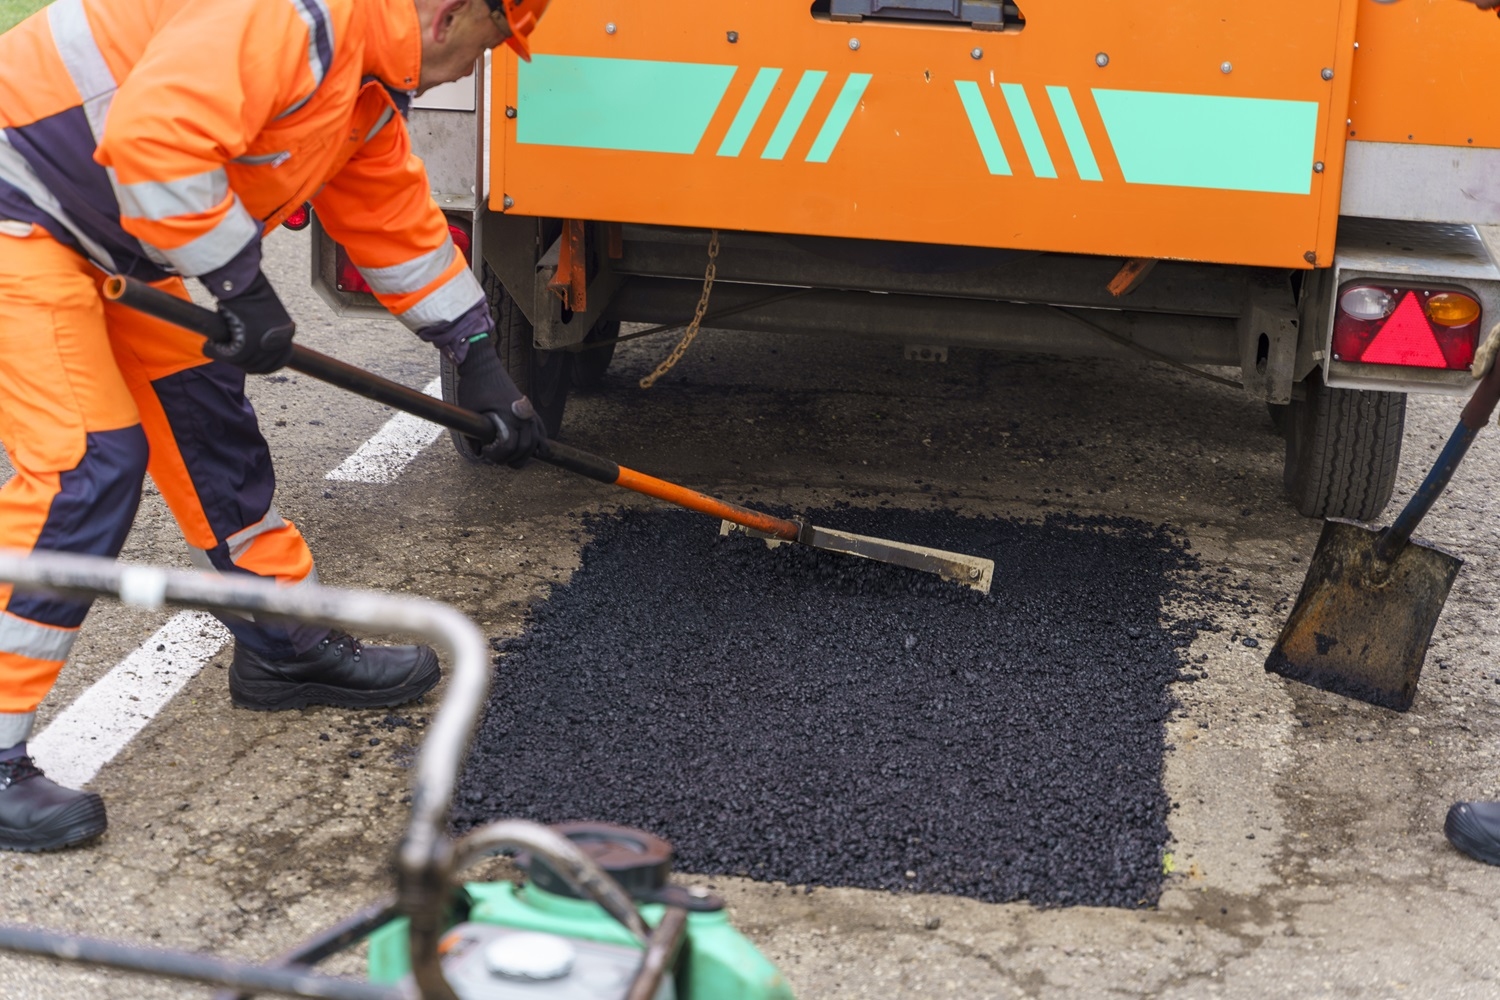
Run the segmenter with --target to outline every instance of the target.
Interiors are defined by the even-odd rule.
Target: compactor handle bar
[[[459,770],[488,694],[491,670],[489,646],[477,627],[454,608],[428,600],[324,587],[287,588],[268,581],[119,563],[105,558],[46,552],[24,553],[0,550],[0,578],[23,590],[39,590],[89,598],[112,595],[131,605],[152,608],[169,605],[319,623],[367,634],[413,633],[447,655],[451,666],[448,690],[437,710],[417,758],[409,823],[397,851],[398,908],[411,919],[412,962],[423,996],[449,1000],[453,996],[441,979],[436,951],[454,854],[444,831]],[[305,973],[298,978],[309,989],[331,988],[334,992],[293,991],[291,995],[393,999],[404,994],[359,983],[364,992],[336,992],[349,982],[328,978],[328,984],[309,982]],[[225,986],[249,985],[286,992],[291,983],[218,979]]]
[[[459,870],[493,850],[516,847],[530,851],[622,923],[647,951],[639,980],[659,979],[661,955],[675,951],[683,932],[680,920],[664,921],[653,932],[644,924],[625,891],[573,843],[543,825],[508,820],[478,829],[455,846],[445,833],[458,772],[489,691],[491,672],[489,646],[476,626],[457,610],[434,601],[325,587],[287,588],[266,580],[122,564],[106,558],[49,552],[28,553],[0,549],[0,579],[23,591],[41,591],[79,597],[116,596],[126,604],[153,609],[168,605],[319,623],[368,634],[409,633],[425,639],[450,659],[450,681],[416,760],[410,820],[397,852],[398,891],[394,913],[410,918],[410,952],[417,992],[321,975],[297,960],[257,965],[0,924],[0,948],[223,986],[233,990],[341,1000],[456,1000],[441,971],[438,949],[450,887]],[[388,906],[355,919],[334,938],[352,940],[392,915]]]

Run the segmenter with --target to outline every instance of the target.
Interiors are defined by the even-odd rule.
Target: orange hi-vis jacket
[[[260,238],[305,201],[311,201],[327,231],[344,246],[382,303],[416,333],[448,350],[490,326],[483,291],[452,242],[420,161],[412,154],[404,116],[420,70],[420,28],[412,0],[58,0],[0,37],[0,218],[35,223],[106,270],[157,281],[171,274],[199,277],[216,296],[232,299],[260,270]]]

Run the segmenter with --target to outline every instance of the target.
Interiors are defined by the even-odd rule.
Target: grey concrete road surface
[[[813,506],[844,497],[1032,519],[1057,510],[1126,515],[1183,527],[1207,568],[1223,569],[1245,605],[1208,608],[1226,628],[1197,640],[1207,680],[1181,688],[1169,730],[1168,785],[1173,800],[1170,883],[1157,910],[1053,909],[849,890],[803,891],[730,879],[712,881],[730,897],[737,923],[783,968],[804,1000],[856,997],[1500,997],[1500,872],[1457,855],[1441,837],[1442,815],[1454,798],[1500,797],[1500,627],[1494,619],[1500,591],[1500,431],[1486,433],[1423,533],[1468,559],[1439,625],[1419,699],[1402,717],[1264,676],[1260,660],[1300,582],[1318,527],[1295,516],[1280,497],[1280,447],[1263,408],[1221,388],[1151,364],[1072,362],[954,350],[946,365],[904,362],[898,345],[707,332],[673,373],[649,393],[634,384],[671,345],[657,338],[623,347],[605,391],[573,399],[564,430],[572,442],[730,497]],[[389,852],[404,816],[409,760],[433,705],[369,715],[321,709],[264,716],[230,709],[221,651],[92,782],[110,804],[111,832],[95,847],[49,856],[0,855],[0,915],[6,920],[254,959],[271,955],[387,891]],[[634,500],[546,468],[516,473],[467,466],[440,440],[388,485],[330,482],[324,476],[381,426],[390,412],[294,374],[256,380],[251,391],[279,462],[279,506],[311,538],[324,582],[419,594],[454,603],[494,636],[515,633],[525,607],[570,574],[585,536],[580,516]],[[271,267],[309,345],[417,386],[434,377],[435,356],[390,322],[337,321],[305,287],[306,239],[282,232],[270,244]],[[17,1000],[202,996],[202,990],[0,956],[0,995]],[[40,723],[44,725],[168,618],[101,603]],[[1407,496],[1457,417],[1457,401],[1416,397],[1409,410],[1399,500]],[[153,493],[144,504],[126,559],[187,565],[171,518]]]

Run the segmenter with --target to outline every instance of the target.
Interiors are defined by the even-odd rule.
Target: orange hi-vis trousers
[[[279,515],[273,502],[275,482],[269,451],[243,390],[245,375],[227,364],[209,361],[201,352],[202,338],[101,299],[102,271],[37,227],[0,221],[0,436],[15,473],[0,489],[0,547],[117,556],[130,530],[148,471],[172,511],[199,565],[225,572],[246,572],[293,584],[316,579],[312,556],[298,529]],[[13,591],[0,584],[0,749],[27,738],[38,705],[54,685],[90,603]],[[327,631],[224,617],[237,640],[266,655],[282,659],[314,646]],[[157,284],[186,299],[180,278]]]

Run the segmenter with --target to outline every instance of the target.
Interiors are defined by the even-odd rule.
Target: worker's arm
[[[391,107],[376,120],[374,129],[359,151],[312,201],[321,225],[346,251],[380,301],[403,325],[459,362],[466,355],[468,340],[489,332],[492,323],[483,289],[450,237],[447,220],[431,196],[428,178],[422,162],[413,154],[404,119]]]
[[[474,456],[496,463],[523,465],[546,438],[540,421],[507,373],[496,352],[492,318],[483,288],[449,235],[447,220],[433,199],[424,166],[412,152],[404,119],[392,109],[381,116],[361,149],[313,201],[321,225],[343,247],[383,305],[417,335],[438,347],[458,366],[458,403],[470,409],[491,414],[497,423],[497,441]]]
[[[123,228],[183,276],[198,277],[217,298],[235,339],[229,345],[209,345],[204,352],[253,372],[275,370],[289,358],[294,325],[260,268],[262,227],[230,189],[224,165],[244,153],[268,122],[310,94],[322,73],[324,55],[308,45],[311,28],[285,0],[224,0],[183,5],[157,32],[112,101],[95,158],[112,172]]]

